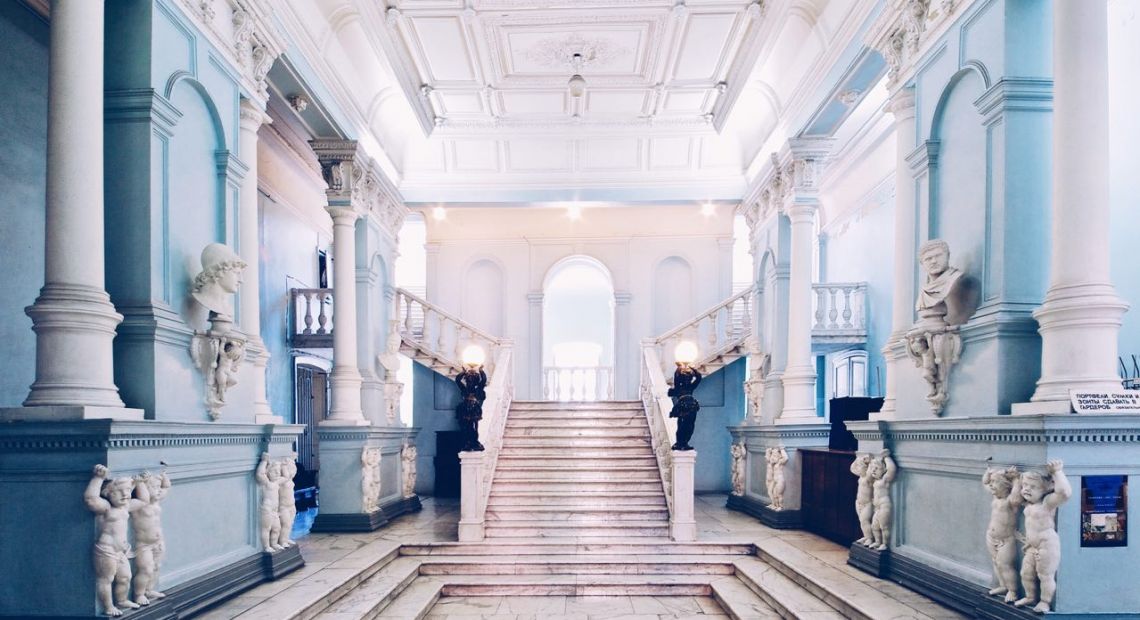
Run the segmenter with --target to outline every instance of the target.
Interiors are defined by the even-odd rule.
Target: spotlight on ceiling
[[[432,216],[435,221],[444,221],[447,217],[447,212],[445,208],[441,206],[438,206],[432,209]]]
[[[716,208],[714,204],[710,202],[704,202],[701,208],[701,214],[706,217],[710,217],[716,214]]]
[[[577,221],[581,219],[582,215],[582,210],[581,206],[577,205],[569,205],[567,208],[567,217],[572,221]]]
[[[568,82],[568,87],[570,95],[575,98],[580,98],[584,94],[586,86],[586,81],[580,73],[583,62],[583,56],[579,53],[575,53],[571,60],[574,72]]]

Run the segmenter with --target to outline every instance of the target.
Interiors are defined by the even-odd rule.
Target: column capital
[[[914,86],[904,86],[891,92],[888,102],[888,109],[894,117],[897,124],[905,120],[913,119],[915,115],[915,107],[916,103],[915,90]]]
[[[263,124],[268,124],[273,121],[265,111],[264,104],[256,102],[248,98],[242,98],[240,104],[240,109],[239,126],[241,130],[256,132]]]
[[[540,292],[531,292],[527,294],[527,299],[529,304],[533,305],[542,304],[544,297],[544,293]]]
[[[615,291],[614,296],[615,304],[620,305],[627,305],[631,303],[633,295],[629,292],[625,291]]]
[[[326,211],[333,220],[334,225],[347,225],[351,226],[355,225],[356,220],[360,218],[361,214],[356,209],[349,205],[330,205],[325,207]]]
[[[791,202],[786,209],[786,213],[792,224],[812,223],[818,207],[818,203],[814,201],[807,201],[803,202]]]

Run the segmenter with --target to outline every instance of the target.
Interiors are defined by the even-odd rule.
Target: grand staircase
[[[485,534],[487,538],[669,537],[669,514],[644,408],[640,401],[620,401],[585,403],[529,402],[515,401],[510,408],[485,515]]]

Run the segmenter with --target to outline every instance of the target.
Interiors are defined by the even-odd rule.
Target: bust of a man
[[[194,279],[192,295],[201,305],[220,316],[231,317],[233,313],[232,304],[232,295],[236,293],[241,283],[242,272],[247,264],[227,246],[219,243],[211,243],[204,248],[201,255],[202,271]]]
[[[938,239],[925,242],[919,249],[919,262],[928,275],[920,290],[916,304],[916,309],[919,316],[919,323],[936,323],[945,324],[945,318],[948,311],[946,300],[962,276],[962,271],[949,265],[950,252],[947,242]]]

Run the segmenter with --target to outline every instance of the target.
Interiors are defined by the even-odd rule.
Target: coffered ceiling
[[[349,102],[350,125],[362,125],[384,151],[402,192],[410,201],[598,199],[733,199],[743,194],[748,166],[779,124],[783,102],[801,82],[787,79],[780,66],[763,68],[764,57],[806,71],[822,56],[858,0],[388,0],[286,0],[285,27],[305,40],[302,51],[317,57],[309,64]],[[577,70],[587,84],[581,97],[572,97],[567,81]]]

